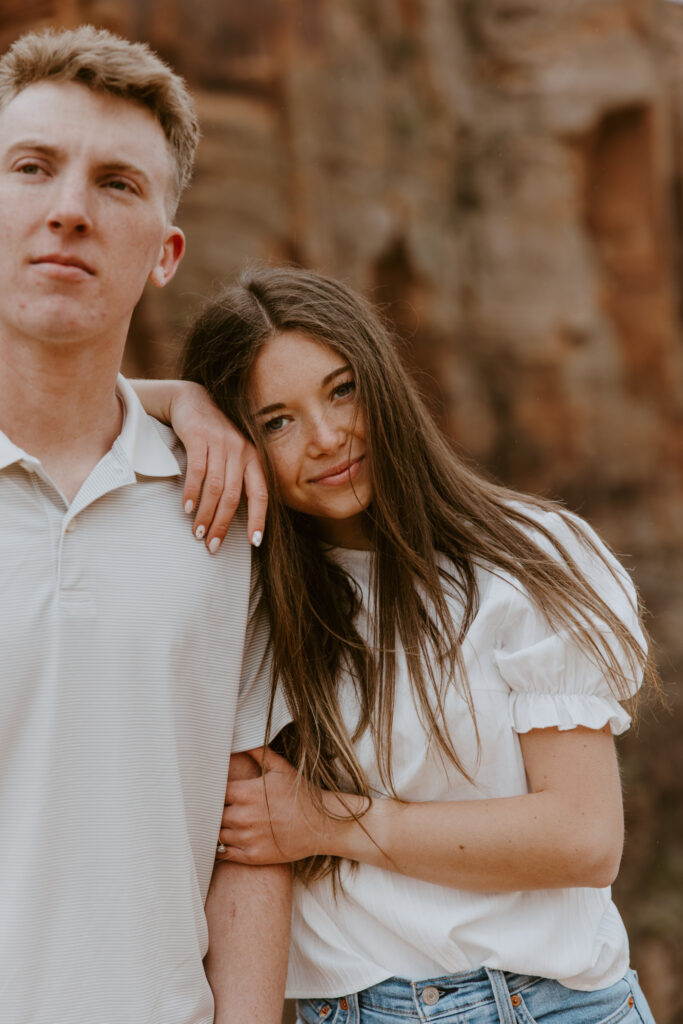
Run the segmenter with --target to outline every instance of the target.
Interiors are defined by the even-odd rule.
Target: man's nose
[[[92,220],[88,209],[87,194],[87,187],[78,180],[70,179],[65,181],[55,189],[47,220],[49,228],[54,232],[61,233],[75,233],[81,235],[88,235],[92,229]]]

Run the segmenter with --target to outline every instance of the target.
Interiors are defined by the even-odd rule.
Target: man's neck
[[[96,352],[76,348],[47,350],[36,347],[3,345],[0,338],[0,428],[14,444],[41,461],[46,472],[70,502],[97,463],[110,448],[121,429],[122,409],[115,392],[119,353],[115,349],[103,358]]]

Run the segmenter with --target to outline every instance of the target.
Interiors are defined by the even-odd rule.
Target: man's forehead
[[[75,140],[88,143],[91,148],[108,148],[111,144],[142,153],[167,152],[168,144],[163,129],[151,111],[137,102],[100,91],[96,91],[78,83],[45,80],[29,85],[9,101],[0,112],[0,134],[7,144],[13,138],[24,136],[56,145]]]

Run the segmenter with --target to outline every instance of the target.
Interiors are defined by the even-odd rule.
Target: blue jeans
[[[440,1024],[551,1024],[654,1024],[654,1020],[633,970],[612,986],[591,992],[576,991],[549,979],[518,975],[483,968],[413,983],[396,977],[388,979],[360,992],[337,998],[299,1000],[297,1024],[390,1024],[393,1020],[402,1024],[433,1022]]]

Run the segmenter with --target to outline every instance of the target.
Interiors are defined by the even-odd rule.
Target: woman
[[[249,271],[200,314],[187,338],[184,377],[204,386],[221,410],[257,444],[271,489],[267,529],[258,555],[273,641],[275,672],[285,689],[297,727],[278,753],[265,751],[263,779],[229,783],[218,854],[242,863],[294,862],[297,876],[288,993],[299,1000],[299,1020],[372,1023],[389,1020],[500,1021],[525,1023],[558,1013],[564,1021],[652,1021],[628,958],[627,936],[608,892],[621,856],[623,825],[619,777],[612,736],[630,724],[624,707],[642,682],[658,686],[628,576],[588,526],[553,503],[512,492],[487,481],[450,449],[431,421],[376,315],[362,298],[328,278],[301,270],[264,268]]]

